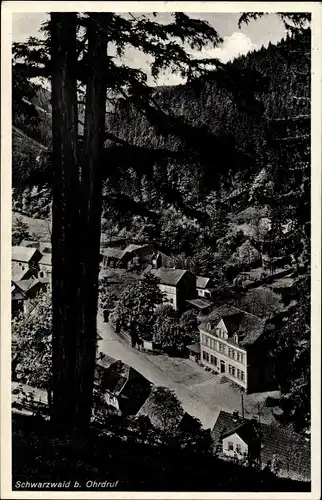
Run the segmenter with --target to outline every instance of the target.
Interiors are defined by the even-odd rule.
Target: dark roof
[[[16,261],[21,262],[29,263],[32,258],[33,258],[36,252],[37,254],[39,249],[20,246],[13,246],[12,249],[12,260]]]
[[[112,363],[116,362],[117,360],[105,354],[104,357],[100,358],[97,362],[97,365],[101,366],[105,368],[109,368],[110,367]]]
[[[150,272],[155,276],[159,278],[161,282],[161,284],[172,286],[177,286],[177,285],[187,271],[186,270],[178,269],[174,269],[162,267],[158,268],[160,269],[151,269]]]
[[[197,276],[196,287],[197,288],[205,289],[211,280],[210,278],[205,277]]]
[[[105,248],[101,251],[102,255],[106,257],[113,258],[120,260],[122,260],[126,253],[126,251],[122,249],[118,248],[110,247],[106,247],[108,248]]]
[[[22,280],[16,281],[18,280],[12,280],[14,284],[24,292],[26,292],[32,288],[34,286],[39,283],[39,280],[37,279],[29,279],[27,280]]]
[[[251,439],[257,434],[259,436],[261,447],[261,459],[263,467],[270,461],[276,458],[280,464],[280,469],[286,471],[295,479],[310,480],[310,444],[303,436],[281,426],[268,425],[263,423],[255,425],[251,420],[240,417],[235,418],[231,413],[221,411],[218,417],[212,432],[212,437],[216,448],[223,438],[236,433],[247,443]]]
[[[187,300],[186,302],[196,307],[201,310],[209,308],[214,303],[206,299],[198,298],[194,298],[196,299]]]
[[[117,396],[121,393],[125,386],[128,380],[136,378],[144,378],[141,374],[128,365],[119,360],[115,360],[109,356],[105,356],[105,357],[97,361],[96,374],[96,380],[100,381],[102,385],[102,389],[111,393]]]
[[[146,244],[142,245],[133,244],[129,244],[125,249],[124,252],[129,253],[133,252],[137,250],[143,249],[147,247],[149,247],[150,246]]]
[[[222,318],[228,330],[228,336],[230,337],[235,333],[237,333],[239,338],[238,343],[242,346],[253,344],[264,332],[266,324],[266,320],[231,306],[223,305],[213,310],[206,319],[200,326],[204,328],[209,321],[213,327],[216,327]]]
[[[228,430],[230,431],[223,432],[222,436],[220,437],[223,439],[235,433],[239,435],[242,440],[247,444],[249,444],[255,440],[253,439],[259,439],[259,435],[258,431],[252,421],[249,420],[240,424],[235,424],[235,428]]]

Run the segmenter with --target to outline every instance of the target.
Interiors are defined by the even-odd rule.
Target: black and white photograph
[[[314,34],[314,19],[320,15],[313,3],[291,5],[256,3],[250,13],[241,1],[232,12],[228,4],[205,2],[189,10],[189,4],[154,2],[145,11],[143,2],[113,2],[86,3],[42,2],[42,8],[25,9],[22,1],[18,11],[12,4],[10,55],[10,118],[5,124],[11,144],[9,165],[2,160],[2,183],[6,183],[10,200],[7,265],[2,253],[2,286],[9,301],[4,314],[9,315],[6,340],[10,357],[7,375],[10,387],[6,396],[9,412],[10,467],[5,478],[12,495],[28,494],[29,499],[70,492],[70,499],[81,493],[112,495],[132,492],[197,495],[256,494],[253,498],[276,498],[272,494],[318,493],[319,483],[313,481],[312,466],[319,466],[320,457],[313,458],[312,449],[320,443],[320,411],[312,416],[312,390],[320,392],[320,375],[312,372],[312,356],[320,350],[320,318],[312,320],[312,300],[320,310],[320,291],[311,293],[320,276],[320,248],[312,249],[312,237],[319,238],[321,218],[313,231],[312,217],[322,213],[313,198],[320,188],[320,173],[314,175],[312,154],[314,66],[318,44]]]

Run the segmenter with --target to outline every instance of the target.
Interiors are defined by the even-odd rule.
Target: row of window
[[[245,380],[245,376],[244,371],[240,370],[241,369],[237,369],[233,366],[231,365],[230,364],[228,368],[229,370],[229,374],[234,377],[239,379],[239,380],[243,381]]]
[[[173,304],[174,302],[173,298],[169,298],[168,300],[168,298],[164,298],[164,302],[166,303],[170,302],[168,303]]]
[[[206,335],[202,335],[201,342],[202,340],[202,344],[210,348],[231,358],[235,360],[240,363],[244,364],[245,358],[244,353],[242,353],[232,348],[226,348],[228,347],[224,344],[216,340],[211,338]]]
[[[228,441],[228,451],[234,451],[234,443],[230,441]],[[236,444],[236,450],[237,454],[242,454],[242,449],[240,444]]]
[[[202,355],[203,359],[209,363],[213,364],[215,366],[219,366],[218,359],[218,358],[214,356],[209,354],[208,352],[204,351],[202,351]]]

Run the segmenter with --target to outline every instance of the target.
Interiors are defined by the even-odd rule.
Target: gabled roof
[[[123,249],[111,247],[103,248],[101,252],[103,256],[110,258],[116,258],[114,259],[122,260],[124,256],[126,253],[127,252]]]
[[[186,270],[178,269],[174,269],[162,267],[158,268],[160,269],[151,269],[150,272],[155,276],[159,278],[161,282],[161,284],[172,286],[177,286],[180,281],[184,275],[187,271]]]
[[[26,292],[32,288],[37,284],[39,283],[39,280],[37,279],[29,279],[27,280],[18,280],[20,281],[12,280],[12,281],[18,288],[24,292]]]
[[[197,276],[196,284],[196,288],[204,289],[208,287],[206,286],[210,283],[211,279],[206,277]]]
[[[52,256],[49,252],[48,254],[44,254],[41,259],[40,258],[39,264],[50,266],[52,265]]]
[[[23,280],[26,276],[31,274],[29,267],[22,269],[23,268],[19,266],[18,262],[12,261],[11,270],[11,279],[14,281],[18,281]]]
[[[224,432],[220,438],[224,439],[234,434],[236,434],[248,445],[252,443],[255,439],[259,440],[259,434],[254,425],[250,420],[247,421],[242,423],[233,428],[229,431]]]
[[[97,365],[96,376],[101,382],[103,390],[111,393],[115,395],[115,396],[119,396],[125,387],[126,383],[131,379],[136,378],[144,378],[141,374],[128,365],[119,360],[115,360],[108,356],[104,356],[102,359],[97,361]],[[101,374],[97,373],[101,370]]]
[[[29,263],[32,258],[33,258],[35,254],[39,252],[38,250],[39,249],[20,246],[13,246],[12,249],[12,260],[22,262]]]
[[[265,466],[269,461],[272,462],[276,458],[279,463],[281,469],[290,473],[294,479],[310,480],[310,443],[301,435],[281,426],[256,423],[256,426],[251,420],[240,417],[235,418],[231,413],[221,411],[218,417],[212,432],[212,436],[215,447],[219,445],[223,438],[236,433],[247,443],[257,435],[261,446],[261,457],[262,465]]]
[[[11,292],[12,294],[18,292],[26,299],[27,299],[27,297],[24,291],[12,280],[11,283]],[[12,299],[14,298],[13,296]]]
[[[130,253],[137,250],[145,248],[150,245],[144,244],[145,245],[129,244],[125,249],[125,253]]]
[[[38,248],[38,241],[34,240],[31,241],[31,240],[24,239],[20,244],[19,246],[24,247],[34,248]]]
[[[266,320],[231,306],[223,305],[213,310],[206,319],[200,326],[202,328],[206,328],[206,325],[210,322],[214,329],[222,318],[228,330],[228,336],[230,337],[235,333],[237,333],[239,338],[238,342],[241,346],[252,345],[264,332],[266,324]]]

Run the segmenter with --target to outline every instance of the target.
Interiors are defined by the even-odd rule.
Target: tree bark
[[[84,149],[81,167],[81,209],[80,213],[81,223],[81,241],[80,248],[82,253],[80,279],[79,324],[79,335],[77,339],[77,350],[76,371],[79,384],[77,388],[79,405],[78,411],[84,417],[85,421],[89,421],[91,414],[95,365],[96,360],[97,340],[98,281],[100,257],[100,244],[102,201],[102,187],[101,162],[104,146],[106,95],[106,87],[104,73],[104,62],[107,52],[107,44],[105,35],[97,26],[96,21],[100,14],[91,14],[87,28],[88,48],[88,77],[86,89],[86,101],[84,135]]]
[[[77,154],[76,27],[76,14],[53,13],[51,17],[52,23],[52,89],[54,172],[53,207],[53,401],[52,419],[56,424],[78,427],[86,426],[91,418],[97,339],[96,321],[97,315],[101,220],[102,188],[100,166],[104,145],[106,92],[105,78],[102,69],[102,63],[106,57],[107,43],[103,33],[97,26],[97,14],[91,14],[88,20],[88,45],[86,103],[83,151],[80,159]]]
[[[53,161],[53,216],[52,239],[52,290],[53,312],[53,396],[52,419],[56,424],[75,425],[79,418],[79,394],[76,368],[77,348],[77,340],[79,333],[79,283],[81,255],[78,242],[79,234],[79,175],[77,155],[77,118],[76,67],[76,13],[51,13],[51,58]]]

